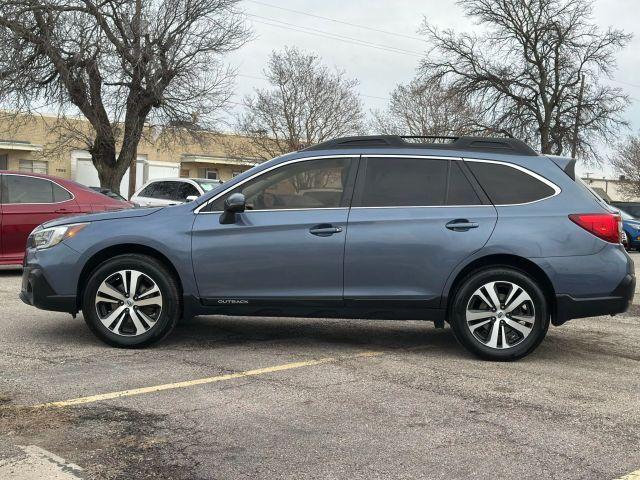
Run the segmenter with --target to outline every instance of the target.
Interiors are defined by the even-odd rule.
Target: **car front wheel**
[[[128,254],[115,257],[103,263],[90,275],[83,295],[82,304],[83,316],[90,329],[103,341],[113,346],[127,348],[143,347],[163,339],[175,326],[180,316],[180,303],[178,286],[172,273],[161,263],[149,256],[136,254]]]
[[[485,359],[502,361],[519,359],[531,353],[545,337],[549,324],[549,312],[544,294],[538,284],[530,277],[521,271],[504,267],[496,267],[473,273],[464,280],[454,296],[449,321],[456,337],[469,351]]]

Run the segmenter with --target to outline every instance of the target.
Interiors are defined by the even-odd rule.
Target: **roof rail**
[[[415,148],[436,149],[471,150],[531,156],[539,156],[529,145],[520,140],[512,138],[490,137],[458,136],[409,136],[387,135],[372,135],[370,136],[355,136],[338,138],[320,143],[304,149],[306,151],[358,148]]]

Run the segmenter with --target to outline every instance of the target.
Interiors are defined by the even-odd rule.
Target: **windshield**
[[[205,193],[210,191],[220,185],[222,182],[218,180],[213,180],[209,181],[205,180],[196,180],[196,181],[201,187]]]

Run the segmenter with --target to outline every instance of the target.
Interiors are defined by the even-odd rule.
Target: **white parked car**
[[[135,192],[130,201],[140,206],[164,206],[175,205],[191,201],[223,183],[219,180],[183,178],[167,178],[165,179],[155,179],[148,182]]]

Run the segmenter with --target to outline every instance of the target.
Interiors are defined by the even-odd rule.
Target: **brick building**
[[[70,179],[89,186],[99,185],[97,172],[92,164],[90,155],[80,141],[61,141],[61,121],[55,116],[36,115],[15,119],[0,116],[0,170],[13,170],[48,174]],[[137,187],[154,178],[183,177],[194,177],[227,180],[259,162],[256,157],[244,157],[230,154],[230,152],[248,151],[242,137],[227,135],[203,134],[203,139],[198,142],[174,141],[162,132],[148,129],[138,148],[136,183]],[[74,130],[90,132],[90,125],[84,120],[67,120],[73,124]],[[128,171],[121,184],[121,191],[126,193],[128,184]]]

